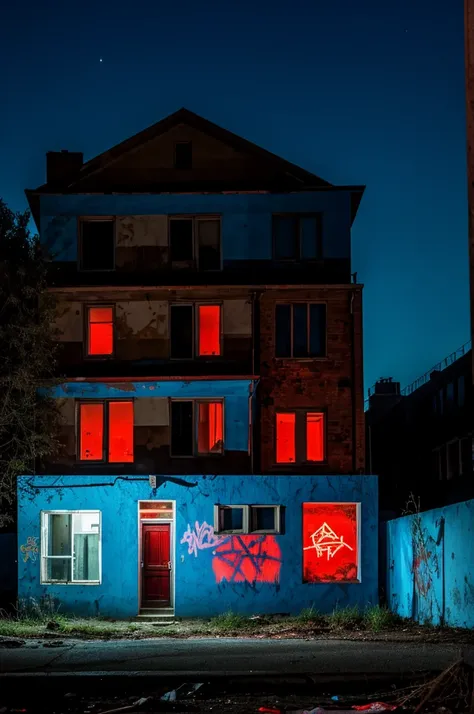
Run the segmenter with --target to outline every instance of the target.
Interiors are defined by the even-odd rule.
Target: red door
[[[150,607],[164,607],[170,605],[170,589],[171,573],[170,550],[170,524],[142,524],[142,605]]]

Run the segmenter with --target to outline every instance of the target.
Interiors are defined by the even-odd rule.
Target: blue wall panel
[[[198,475],[166,480],[154,493],[146,479],[116,480],[115,485],[99,486],[94,484],[114,483],[114,478],[106,476],[87,477],[79,476],[21,478],[19,484],[19,517],[18,521],[19,547],[27,542],[40,543],[40,510],[99,509],[102,513],[102,582],[98,585],[42,585],[40,581],[40,559],[19,559],[19,592],[22,597],[40,597],[47,594],[58,599],[61,609],[81,614],[129,617],[137,614],[139,606],[138,573],[138,500],[168,499],[176,502],[176,537],[173,549],[175,564],[175,607],[177,616],[210,616],[230,610],[243,613],[296,613],[312,605],[325,613],[336,606],[358,605],[362,607],[377,601],[377,527],[378,509],[377,478],[372,476],[212,476]],[[195,533],[204,524],[213,526],[213,508],[215,503],[232,504],[279,504],[284,506],[284,533],[271,537],[274,556],[278,562],[279,578],[270,582],[263,582],[258,578],[241,582],[217,579],[215,569],[216,545],[204,537],[194,550],[183,536]],[[302,503],[306,502],[357,502],[361,504],[360,583],[302,583]]]
[[[420,622],[474,628],[474,500],[422,513],[418,517],[410,516],[387,522],[387,592],[391,608],[403,617],[410,617]]]
[[[40,205],[41,215],[40,230],[42,241],[50,247],[56,259],[69,261],[77,259],[77,217],[100,215],[161,215],[178,213],[203,214],[215,213],[222,215],[223,260],[272,259],[272,214],[279,212],[323,212],[323,255],[328,258],[350,258],[350,230],[351,220],[349,191],[325,191],[287,194],[221,195],[217,194],[197,195],[109,195],[102,196],[86,195],[42,196]]]

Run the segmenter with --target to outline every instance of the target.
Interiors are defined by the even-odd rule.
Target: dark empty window
[[[275,353],[277,357],[286,357],[303,358],[324,356],[326,352],[326,306],[322,304],[293,303],[295,304],[276,304],[276,322]]]
[[[222,506],[220,509],[220,531],[240,531],[244,530],[244,509],[241,507],[230,507]]]
[[[170,338],[171,358],[176,359],[193,359],[193,305],[170,305]]]
[[[198,260],[198,266],[199,270],[219,270],[221,267],[221,262],[220,247],[221,239],[220,235],[221,231],[221,224],[219,219],[200,219],[196,221]]]
[[[180,169],[192,169],[192,142],[180,142],[175,144],[175,160],[174,164],[175,168]]]
[[[171,456],[193,456],[193,401],[171,401]]]
[[[457,403],[460,408],[464,406],[465,400],[465,379],[464,375],[459,375],[457,382]]]
[[[80,222],[81,240],[81,268],[84,270],[110,270],[114,268],[114,224],[113,220],[84,220]]]
[[[193,218],[174,218],[170,220],[170,232],[169,236],[170,248],[170,257],[172,262],[187,262],[193,260]]]
[[[314,260],[322,257],[322,223],[320,214],[304,214],[296,215],[273,215],[274,255],[275,260]]]
[[[251,506],[251,518],[252,520],[251,531],[258,531],[271,532],[279,530],[278,515],[278,507],[272,506]]]
[[[452,407],[454,403],[454,384],[453,382],[449,382],[446,387],[446,405],[448,409],[452,408]]]

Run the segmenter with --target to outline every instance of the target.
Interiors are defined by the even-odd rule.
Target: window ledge
[[[64,586],[69,585],[77,585],[81,586],[85,585],[87,586],[96,585],[100,585],[102,581],[58,581],[53,580],[49,581],[41,581],[41,585],[60,585]]]

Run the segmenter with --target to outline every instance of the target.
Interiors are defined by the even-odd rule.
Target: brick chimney
[[[372,419],[376,419],[396,405],[402,398],[400,391],[400,382],[394,382],[390,376],[389,378],[382,378],[376,382],[373,393],[369,397],[369,413]]]
[[[74,180],[78,174],[83,164],[83,152],[70,152],[66,150],[58,152],[49,151],[46,155],[46,180],[48,184],[60,186],[66,186]]]

